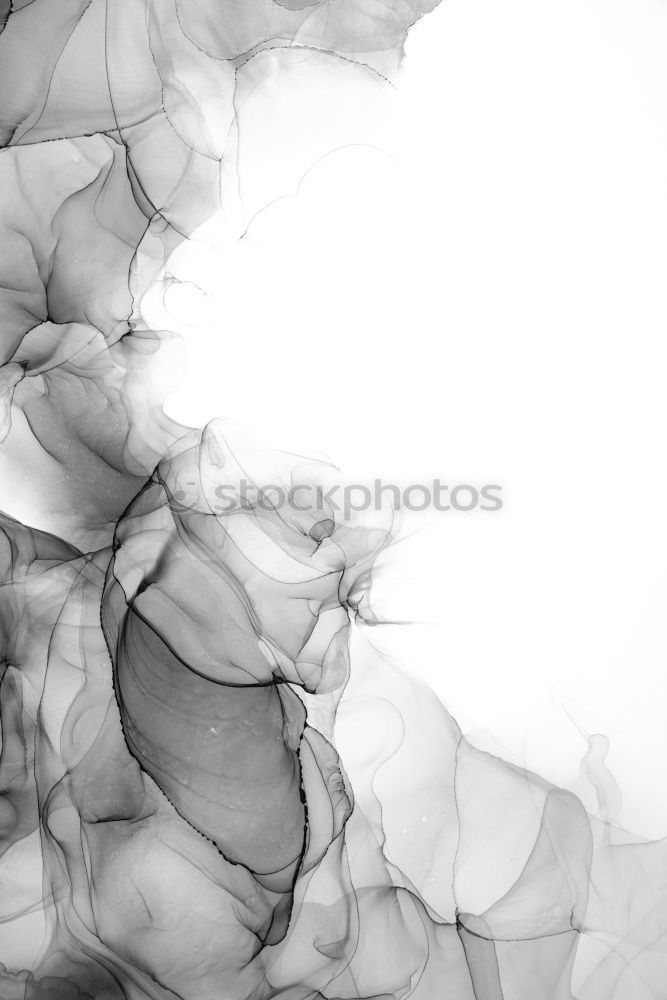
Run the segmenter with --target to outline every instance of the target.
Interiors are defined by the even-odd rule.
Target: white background
[[[247,215],[256,215],[243,240],[206,267],[196,253],[180,264],[207,292],[197,325],[183,327],[191,362],[184,388],[169,404],[174,416],[197,423],[219,414],[250,421],[277,447],[328,454],[351,480],[502,483],[506,505],[501,513],[413,515],[378,575],[375,597],[382,615],[437,623],[387,629],[382,640],[427,679],[476,743],[587,795],[578,772],[587,733],[603,733],[611,739],[608,763],[624,795],[620,823],[648,836],[667,835],[667,516],[666,270],[667,243],[667,7],[647,0],[449,0],[412,30],[397,92],[340,78],[313,87],[300,70],[268,113],[252,113],[242,142],[256,147],[244,194]],[[192,290],[182,285],[167,302],[172,314],[193,316]]]

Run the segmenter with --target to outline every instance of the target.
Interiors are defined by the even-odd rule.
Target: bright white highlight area
[[[328,455],[354,481],[500,483],[506,505],[501,513],[410,515],[392,561],[377,580],[377,605],[388,618],[435,620],[438,629],[378,628],[378,642],[402,657],[433,686],[476,742],[577,791],[594,813],[597,805],[579,771],[587,734],[605,734],[611,743],[607,762],[623,794],[619,823],[647,836],[667,835],[667,627],[667,379],[665,274],[667,270],[667,7],[647,0],[448,0],[410,35],[405,66],[397,92],[386,92],[369,77],[363,101],[344,73],[301,75],[259,98],[240,134],[241,178],[244,142],[267,146],[263,169],[242,188],[245,236],[225,242],[223,224],[217,254],[195,243],[176,253],[172,273],[199,286],[171,286],[164,305],[186,340],[190,372],[168,407],[173,416],[196,424],[219,414],[250,422],[276,447]],[[276,145],[286,121],[304,143]]]

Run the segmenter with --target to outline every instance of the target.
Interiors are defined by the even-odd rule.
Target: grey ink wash
[[[165,415],[164,401],[177,382],[182,356],[178,335],[151,323],[142,306],[162,279],[171,254],[213,217],[228,219],[227,193],[240,183],[239,143],[244,95],[302,61],[383,84],[399,65],[408,29],[436,4],[402,0],[14,0],[0,3],[0,509],[0,997],[4,1000],[609,1000],[663,1000],[667,994],[667,844],[645,842],[614,825],[620,792],[605,763],[608,744],[591,734],[581,772],[598,794],[599,815],[590,815],[576,796],[472,746],[433,692],[378,653],[371,636],[384,623],[371,604],[373,573],[392,543],[393,511],[383,504],[328,505],[337,474],[322,462],[238,444],[224,419],[186,428]],[[249,502],[264,495],[268,484],[299,494],[298,505]]]

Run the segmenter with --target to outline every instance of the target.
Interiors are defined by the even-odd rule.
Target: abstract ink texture
[[[613,825],[616,790],[600,739],[592,736],[584,770],[600,801],[599,818],[590,817],[576,796],[471,746],[434,695],[377,653],[367,636],[379,624],[370,599],[374,563],[393,538],[390,510],[342,515],[323,499],[336,474],[328,465],[240,442],[222,418],[197,429],[179,425],[162,408],[184,363],[178,335],[151,322],[150,302],[170,286],[169,258],[184,241],[205,241],[213,225],[232,243],[243,234],[239,211],[244,115],[252,96],[276,89],[304,68],[360,87],[388,86],[410,27],[436,4],[402,0],[9,0],[0,3],[0,310],[2,345],[0,404],[0,994],[3,1000],[432,1000],[639,1000],[666,996],[667,846],[643,842]],[[269,482],[300,491],[298,507],[273,506],[263,491]],[[254,502],[241,495],[242,481],[257,487]]]

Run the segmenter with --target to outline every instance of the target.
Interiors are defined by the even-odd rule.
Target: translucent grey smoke
[[[215,216],[234,234],[244,96],[275,70],[305,57],[379,78],[397,67],[407,30],[432,4],[362,0],[222,2],[218,0],[18,0],[0,3],[0,313],[3,356],[0,391],[0,723],[0,997],[5,1000],[362,1000],[640,1000],[666,997],[667,853],[663,842],[645,843],[614,826],[617,789],[605,765],[605,741],[593,735],[583,769],[599,798],[599,818],[589,817],[576,796],[471,747],[432,693],[375,652],[371,584],[376,557],[391,541],[391,518],[381,511],[344,520],[321,499],[334,471],[320,464],[240,444],[223,420],[197,430],[176,425],[162,411],[182,364],[178,337],[149,323],[145,303],[161,284],[173,249]],[[302,489],[300,509],[272,506],[262,487],[277,482]],[[241,502],[241,479],[255,483],[258,502]],[[234,509],[220,507],[221,491],[240,497]]]

